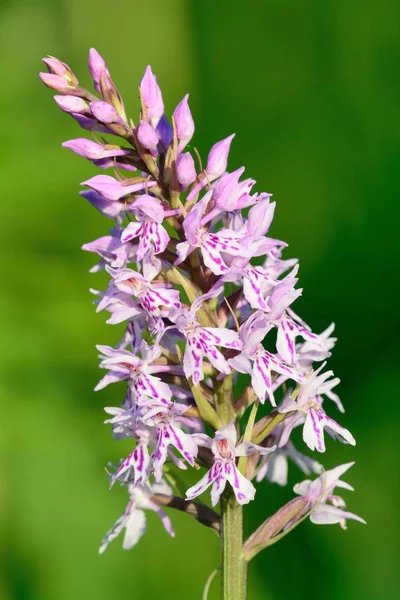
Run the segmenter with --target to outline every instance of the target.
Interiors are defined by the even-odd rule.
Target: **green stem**
[[[224,422],[226,424],[230,422],[230,420],[234,418],[234,411],[232,403],[232,375],[230,374],[225,376],[222,380],[216,382],[216,393],[217,411],[220,417]]]
[[[222,569],[221,576],[221,600],[246,600],[246,585],[247,565],[243,555],[243,535],[242,506],[238,504],[232,490],[221,495],[221,525],[222,523],[221,536]]]

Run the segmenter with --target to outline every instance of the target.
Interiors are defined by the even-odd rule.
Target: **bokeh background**
[[[101,557],[96,553],[100,539],[126,506],[124,489],[109,490],[103,468],[109,460],[117,461],[126,449],[114,442],[103,423],[103,405],[118,405],[122,391],[115,387],[95,394],[92,390],[99,377],[94,344],[116,342],[121,330],[104,325],[104,314],[95,315],[88,288],[103,286],[101,276],[88,274],[93,258],[79,250],[82,244],[104,234],[108,223],[78,196],[79,182],[95,174],[96,168],[61,147],[61,141],[82,135],[74,121],[59,111],[37,77],[41,57],[51,53],[70,64],[84,84],[89,84],[86,63],[89,46],[95,46],[104,56],[133,116],[137,114],[137,84],[148,62],[159,77],[170,112],[188,90],[197,126],[196,145],[204,155],[214,142],[236,131],[229,167],[245,166],[262,191],[273,192],[278,205],[272,234],[291,243],[287,255],[300,257],[303,294],[296,308],[317,332],[334,320],[340,340],[330,364],[342,379],[340,393],[347,409],[343,422],[357,437],[356,449],[330,441],[325,459],[326,468],[354,459],[358,462],[346,477],[357,489],[347,497],[350,509],[366,518],[368,527],[350,521],[348,531],[304,523],[292,534],[256,558],[250,566],[250,600],[288,600],[294,598],[334,600],[399,598],[399,416],[398,378],[399,296],[398,274],[400,130],[400,4],[390,0],[246,0],[154,0],[144,3],[133,0],[0,0],[0,143],[1,344],[0,599],[10,600],[198,599],[208,575],[219,563],[217,536],[182,514],[171,514],[178,536],[172,541],[150,515],[148,533],[134,550],[123,553],[119,539]],[[249,532],[293,493],[266,484],[246,513],[246,528]],[[216,581],[208,597],[218,598]],[[302,477],[293,470],[291,484]]]

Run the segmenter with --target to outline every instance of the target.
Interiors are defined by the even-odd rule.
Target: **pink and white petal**
[[[209,244],[204,244],[204,242],[201,246],[201,251],[204,262],[207,267],[216,275],[222,275],[228,272],[229,268],[222,259],[220,252]]]
[[[196,240],[196,234],[200,227],[202,218],[212,197],[213,191],[211,190],[205,194],[201,200],[197,202],[189,212],[186,217],[183,223],[184,230],[187,238],[190,243],[194,244]],[[205,180],[204,186],[207,182],[207,178]]]
[[[237,438],[237,433],[236,428],[232,420],[231,422],[226,425],[217,431],[215,435],[215,440],[227,439],[234,446],[235,446]]]
[[[149,254],[144,257],[142,265],[142,270],[144,277],[146,281],[152,281],[158,274],[161,271],[162,265],[161,261],[155,256],[151,254]]]
[[[279,355],[286,363],[290,365],[294,364],[297,365],[297,359],[295,345],[295,336],[292,330],[290,329],[285,321],[281,321],[278,327],[277,342],[276,346]]]
[[[323,392],[329,399],[333,401],[340,412],[344,414],[345,410],[341,401],[338,395],[332,391],[331,390],[329,391],[325,391]]]
[[[228,360],[229,365],[238,372],[245,374],[252,374],[252,368],[250,360],[242,353]]]
[[[121,237],[121,241],[124,243],[129,241],[137,237],[141,232],[143,228],[143,224],[138,222],[130,222],[127,226],[122,233]]]
[[[276,453],[267,460],[266,465],[266,471],[265,476],[270,482],[275,483],[281,486],[286,486],[288,477],[288,462],[287,457],[285,453]],[[258,476],[257,479],[259,481]]]
[[[271,383],[271,374],[264,368],[264,365],[260,365],[260,363],[257,359],[254,364],[252,374],[252,378],[251,380],[254,391],[262,404],[264,404],[267,393],[273,406],[276,406],[272,390]]]
[[[275,451],[277,447],[276,445],[269,447],[265,447],[255,444],[251,442],[242,442],[236,447],[235,454],[237,456],[250,456],[258,452],[261,455],[267,455]]]
[[[294,488],[293,486],[293,491],[297,494],[303,496],[311,496],[314,491],[314,486],[315,482],[320,482],[320,478],[316,479],[318,480],[313,481],[309,480],[305,480],[299,483],[295,484]]]
[[[129,319],[131,319],[140,315],[144,313],[140,308],[125,306],[121,305],[120,307],[112,311],[110,318],[105,322],[108,324],[118,324]]]
[[[151,241],[151,236],[149,235],[148,228],[145,227],[149,224],[144,225],[142,234],[140,237],[139,245],[137,251],[136,257],[138,261],[139,261],[143,260],[144,256],[148,253],[152,246]]]
[[[171,460],[174,464],[175,466],[181,470],[188,470],[188,466],[187,465],[180,457],[175,454],[172,447],[168,447],[168,455]]]
[[[115,539],[121,532],[124,529],[127,518],[125,514],[119,518],[111,529],[107,532],[103,538],[99,549],[99,553],[102,554],[106,549],[109,543]]]
[[[204,353],[210,362],[220,373],[225,374],[229,374],[231,371],[228,361],[224,357],[220,351],[216,348],[210,345],[204,348]]]
[[[132,509],[126,519],[125,527],[126,529],[123,544],[123,549],[127,550],[135,546],[146,531],[146,519],[144,511],[137,509]]]
[[[171,487],[165,480],[161,480],[160,482],[152,484],[152,489],[153,493],[163,494],[167,495],[171,495],[173,494],[173,490]]]
[[[242,343],[237,332],[226,328],[212,327],[202,327],[202,333],[205,333],[207,338],[211,341],[212,344],[224,347],[233,349],[240,350],[242,346]]]
[[[171,520],[161,508],[157,507],[155,511],[161,520],[162,524],[169,535],[174,538],[175,536],[175,532],[173,528]]]
[[[188,256],[194,249],[194,246],[192,246],[187,242],[182,242],[177,244],[176,249],[176,250],[178,257],[174,264],[177,265],[181,264]]]
[[[123,372],[118,371],[114,371],[105,375],[99,382],[94,389],[94,391],[98,391],[104,388],[110,384],[113,383],[119,382],[128,378],[130,376]]]
[[[323,465],[311,458],[298,451],[290,441],[287,447],[287,454],[300,470],[307,475],[311,473],[321,474],[323,471]]]
[[[166,426],[164,435],[169,435],[169,440],[170,444],[174,446],[186,460],[191,466],[194,466],[194,459],[197,455],[198,451],[198,448],[195,441],[192,437],[173,425],[171,424]]]
[[[216,467],[216,462],[207,473],[193,486],[189,488],[186,492],[186,496],[188,500],[193,499],[201,494],[209,488],[214,482],[218,476],[219,472]]]
[[[194,440],[197,446],[205,447],[210,448],[211,446],[212,440],[207,434],[199,433],[193,433],[195,434],[190,434],[191,436]]]
[[[246,478],[242,475],[236,466],[233,461],[225,463],[224,468],[224,473],[226,478],[229,482],[233,489],[238,503],[242,505],[248,503],[254,499],[255,494],[256,490],[252,483]]]
[[[350,444],[351,445],[356,445],[356,441],[350,431],[344,428],[331,418],[325,415],[326,426],[328,432],[331,436],[340,440],[341,442]],[[333,431],[334,435],[331,435]]]
[[[183,369],[186,377],[192,377],[193,383],[196,384],[204,379],[203,363],[203,359],[201,347],[199,348],[196,343],[188,340],[186,345],[183,362]]]
[[[158,254],[163,252],[167,247],[170,240],[170,237],[167,232],[165,228],[160,224],[156,223],[153,227],[154,230],[153,237],[155,248],[155,253]]]
[[[216,479],[212,487],[211,492],[211,504],[214,508],[219,501],[221,495],[225,489],[227,481],[225,475],[221,472]]]
[[[156,482],[161,482],[163,475],[163,468],[167,455],[169,440],[165,438],[163,430],[159,430],[157,433],[157,443],[152,456],[153,463],[154,475]]]
[[[141,374],[137,382],[137,387],[140,388],[143,393],[147,395],[151,398],[162,403],[167,405],[170,401],[172,396],[172,392],[168,384],[162,382],[159,378],[152,375],[141,373]]]
[[[303,428],[303,439],[307,446],[312,450],[316,450],[319,452],[325,452],[324,430],[325,422],[325,415],[320,411],[312,408],[308,411]]]
[[[339,482],[341,477],[348,469],[352,467],[355,463],[353,460],[352,462],[343,464],[338,466],[323,473],[315,480],[311,484],[309,492],[309,495],[318,498],[320,497],[322,492],[323,492],[325,499],[335,487],[335,486],[342,487],[340,484],[345,482]]]
[[[263,296],[261,286],[255,277],[251,277],[252,271],[249,270],[247,275],[244,279],[243,284],[243,292],[246,299],[249,303],[252,308],[267,311],[268,305]]]
[[[142,443],[139,443],[134,450],[121,464],[111,479],[110,486],[111,486],[127,471],[133,466],[134,471],[134,484],[137,485],[147,480],[150,472],[150,459],[148,450],[146,445]]]
[[[353,519],[365,524],[367,522],[360,517],[350,512],[344,511],[341,509],[330,505],[324,504],[320,504],[315,507],[315,509],[311,512],[310,519],[314,524],[336,524],[346,520],[347,519]]]

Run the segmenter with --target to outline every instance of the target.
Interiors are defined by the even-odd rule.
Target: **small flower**
[[[179,258],[174,264],[181,264],[195,248],[199,248],[201,252],[205,265],[210,268],[213,273],[217,275],[222,275],[230,270],[223,258],[223,254],[230,255],[239,255],[242,250],[239,240],[240,236],[231,230],[227,229],[221,229],[215,234],[207,231],[202,225],[202,219],[213,194],[211,190],[192,208],[183,222],[183,226],[187,241],[177,244],[176,249]]]
[[[171,537],[176,537],[170,520],[166,513],[151,499],[154,493],[172,494],[171,488],[164,482],[152,484],[145,483],[138,487],[131,485],[127,486],[130,499],[124,513],[116,522],[110,531],[108,531],[102,541],[99,551],[100,554],[104,552],[111,541],[113,541],[125,528],[125,534],[123,544],[123,549],[127,550],[135,546],[146,531],[146,521],[145,510],[149,510],[158,514],[165,529]]]
[[[139,237],[139,244],[137,252],[137,259],[142,260],[149,250],[153,248],[154,254],[158,254],[164,251],[167,247],[170,238],[162,223],[165,218],[177,211],[165,211],[160,203],[154,197],[144,194],[135,201],[129,205],[129,211],[135,214],[137,222],[130,222],[123,232],[121,238],[122,242],[126,242]]]
[[[97,310],[101,310],[108,299],[116,294],[118,295],[118,290],[126,294],[135,296],[144,310],[152,314],[157,313],[164,308],[168,309],[180,307],[179,290],[175,290],[162,283],[152,283],[153,276],[147,277],[138,272],[128,268],[119,269],[117,270],[107,267],[106,269],[112,277],[112,280],[107,291]]]
[[[89,272],[97,272],[105,268],[106,265],[116,268],[124,267],[128,261],[133,260],[136,254],[136,247],[129,243],[122,243],[120,239],[121,233],[119,229],[111,230],[111,235],[99,238],[82,246],[82,250],[95,253],[101,257],[101,261],[94,267]]]
[[[272,406],[276,406],[273,392],[272,381],[272,370],[298,382],[304,381],[304,375],[300,370],[287,366],[279,357],[268,352],[262,345],[262,341],[267,333],[271,330],[272,326],[262,313],[255,313],[240,327],[240,338],[242,342],[242,348],[241,353],[229,360],[229,364],[239,372],[251,375],[252,386],[261,403],[265,402],[266,394],[268,396]]]
[[[177,402],[171,403],[167,406],[158,403],[150,400],[144,409],[141,419],[145,425],[155,428],[156,443],[151,458],[152,465],[154,472],[154,476],[157,482],[161,481],[162,477],[163,466],[167,457],[169,446],[174,447],[191,466],[194,466],[194,460],[197,456],[198,451],[198,447],[195,441],[191,435],[184,432],[180,427],[181,422],[185,423],[186,419],[183,415],[188,410],[188,406]]]
[[[333,371],[328,371],[320,375],[321,370],[323,369],[326,363],[324,363],[314,372],[307,377],[303,384],[300,385],[299,391],[296,399],[289,395],[284,400],[282,404],[279,408],[279,412],[284,413],[295,411],[294,415],[290,416],[285,420],[283,438],[287,440],[293,428],[304,422],[303,433],[303,440],[310,449],[320,452],[325,452],[324,429],[332,437],[341,441],[352,445],[356,444],[354,437],[349,431],[341,426],[333,419],[327,415],[322,407],[322,395],[331,393],[332,388],[336,386],[340,381],[338,378],[329,379],[333,376]]]
[[[225,328],[211,327],[204,327],[199,324],[193,312],[182,309],[180,310],[171,311],[169,317],[176,325],[181,334],[185,335],[186,341],[183,363],[183,369],[186,377],[191,377],[195,385],[204,379],[203,363],[203,359],[207,358],[210,362],[220,373],[228,374],[232,371],[228,362],[216,347],[217,346],[236,350],[240,350],[242,344],[237,332]]]
[[[258,452],[263,455],[269,454],[275,450],[276,446],[270,448],[266,448],[258,446],[249,442],[245,442],[236,446],[237,434],[234,424],[230,423],[216,432],[213,440],[205,441],[203,443],[209,445],[214,456],[214,462],[211,468],[198,483],[187,490],[186,495],[187,499],[191,500],[203,493],[207,489],[212,485],[211,498],[212,506],[216,505],[228,481],[231,485],[235,494],[238,503],[243,505],[248,503],[254,499],[256,490],[251,482],[241,474],[236,465],[235,459],[239,456],[249,456]]]
[[[111,317],[105,322],[109,324],[118,324],[124,321],[128,320],[136,322],[138,320],[140,321],[141,325],[140,329],[142,334],[146,326],[146,317],[145,313],[138,302],[133,299],[127,294],[119,291],[110,286],[106,292],[99,292],[95,290],[90,291],[100,298],[94,302],[97,306],[96,312],[99,312],[104,309],[111,313]]]
[[[355,462],[351,462],[339,466],[325,472],[314,481],[306,480],[294,486],[294,492],[299,495],[304,497],[310,504],[311,509],[310,520],[315,524],[334,524],[339,523],[342,529],[346,529],[346,519],[351,519],[356,520],[362,523],[366,523],[364,519],[352,513],[342,510],[346,505],[342,498],[332,494],[336,486],[348,490],[353,491],[353,487],[339,479]]]
[[[172,394],[170,387],[159,378],[154,376],[156,373],[173,373],[182,372],[181,367],[174,366],[153,364],[161,355],[161,350],[157,343],[151,347],[143,340],[141,346],[141,358],[137,355],[127,350],[115,349],[109,346],[100,345],[96,346],[101,354],[101,359],[100,368],[108,369],[109,373],[102,378],[95,388],[95,391],[102,389],[111,383],[118,382],[124,380],[129,380],[136,392],[136,402],[140,405],[141,398],[151,398],[156,402],[167,405],[169,405],[171,400]]]

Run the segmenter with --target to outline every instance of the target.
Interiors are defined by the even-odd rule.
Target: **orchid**
[[[231,484],[238,503],[242,505],[248,503],[253,500],[256,492],[254,485],[239,472],[234,459],[239,456],[250,456],[258,452],[262,455],[268,454],[274,451],[276,447],[266,448],[258,446],[249,442],[243,442],[236,446],[237,436],[234,424],[232,422],[221,429],[216,431],[214,439],[204,439],[202,443],[210,446],[214,457],[214,462],[211,468],[198,483],[187,490],[186,495],[188,499],[192,499],[201,494],[212,485],[211,498],[212,505],[215,506],[219,500],[225,488],[227,481]]]
[[[334,347],[333,325],[316,335],[292,307],[303,292],[298,286],[299,260],[285,257],[287,242],[268,236],[278,205],[267,192],[255,192],[256,181],[244,175],[245,168],[227,166],[234,133],[212,144],[206,160],[202,163],[195,145],[195,121],[186,94],[170,116],[166,115],[161,89],[155,74],[148,65],[139,86],[140,112],[136,119],[127,115],[123,99],[102,56],[93,48],[89,54],[89,69],[95,93],[83,88],[70,67],[52,56],[43,60],[49,72],[39,74],[44,84],[55,92],[55,104],[95,138],[78,137],[63,143],[63,147],[88,160],[88,169],[103,169],[87,176],[81,196],[113,224],[110,230],[81,248],[98,256],[98,262],[90,271],[107,277],[106,289],[92,289],[97,312],[108,311],[107,323],[121,327],[116,346],[98,345],[100,368],[107,370],[95,390],[120,382],[126,387],[121,405],[105,408],[113,438],[131,442],[130,449],[110,473],[110,487],[117,482],[128,490],[129,502],[125,511],[102,541],[100,552],[124,530],[124,550],[137,544],[146,529],[146,509],[158,513],[167,532],[174,537],[170,519],[160,507],[183,511],[218,533],[222,539],[222,598],[245,600],[245,569],[251,558],[287,533],[309,514],[313,523],[345,523],[346,519],[364,520],[344,510],[344,501],[333,493],[335,486],[352,489],[339,478],[353,462],[323,473],[323,465],[294,446],[292,432],[302,427],[304,444],[312,451],[326,452],[324,433],[353,446],[354,436],[325,412],[325,405],[332,401],[341,413],[345,411],[336,390],[339,380],[330,370],[323,371]],[[297,495],[270,517],[243,543],[242,508],[256,498],[256,485],[287,484],[289,460],[307,474],[316,473],[320,477],[294,486]],[[193,486],[175,477],[176,469],[200,471]],[[220,505],[220,513],[195,500],[211,487],[211,506]],[[107,134],[107,142],[96,133]]]
[[[99,551],[100,554],[105,551],[109,543],[115,539],[125,529],[123,545],[123,549],[129,549],[136,545],[146,530],[146,521],[145,510],[149,510],[154,512],[160,517],[162,524],[167,532],[172,537],[176,537],[170,519],[165,513],[152,499],[153,493],[171,493],[170,487],[163,482],[161,483],[156,483],[151,486],[147,484],[143,484],[139,486],[128,484],[128,491],[130,499],[124,513],[107,533],[103,539]]]
[[[346,520],[351,519],[356,520],[362,523],[366,523],[364,519],[350,512],[343,510],[346,505],[342,498],[333,494],[334,488],[338,487],[352,491],[354,490],[351,486],[339,478],[355,463],[351,462],[339,466],[320,475],[316,480],[312,481],[306,480],[294,486],[294,492],[303,497],[311,505],[310,520],[315,524],[334,524],[338,523],[344,529],[346,529]]]
[[[320,371],[324,368],[325,363],[314,372],[309,375],[299,389],[296,400],[289,394],[284,400],[279,408],[280,413],[295,413],[287,418],[283,436],[285,440],[289,438],[291,430],[300,423],[304,423],[303,432],[303,440],[311,450],[325,451],[324,429],[333,437],[347,444],[355,445],[355,440],[352,434],[327,415],[322,407],[322,395],[325,394],[336,402],[339,409],[343,410],[340,400],[331,390],[341,381],[337,378],[329,379],[333,374],[331,370],[320,375]]]
[[[203,360],[206,357],[215,368],[221,373],[228,374],[231,370],[228,362],[221,352],[215,347],[218,346],[238,350],[242,346],[237,332],[223,328],[211,327],[204,327],[199,324],[194,313],[187,310],[182,309],[180,310],[171,311],[170,319],[175,322],[178,329],[184,336],[187,341],[183,362],[183,367],[186,377],[192,377],[194,384],[202,381],[204,377]]]

